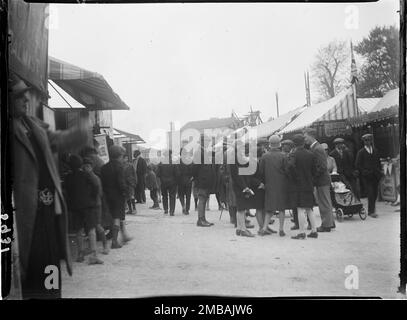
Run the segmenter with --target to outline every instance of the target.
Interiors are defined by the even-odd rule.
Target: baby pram
[[[367,213],[361,202],[354,194],[346,185],[342,178],[340,174],[331,174],[331,196],[332,204],[335,210],[337,220],[340,222],[343,221],[344,216],[348,216],[350,218],[355,214],[359,214],[360,218],[364,221],[367,217]]]

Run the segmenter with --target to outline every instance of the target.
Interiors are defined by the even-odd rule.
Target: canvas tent
[[[315,122],[323,121],[338,120],[348,119],[350,117],[354,117],[362,113],[354,103],[352,87],[344,90],[336,96],[328,100],[310,106],[304,109],[304,111],[289,124],[279,132],[282,133],[287,133],[297,131],[305,128],[311,125]]]
[[[399,104],[399,88],[388,91],[384,96],[383,96],[377,104],[371,111],[372,112],[377,112],[394,106],[398,106]]]
[[[86,70],[74,65],[52,57],[49,57],[49,78],[78,102],[87,108],[93,110],[128,110],[129,108],[112,89],[103,76],[95,72]]]
[[[281,130],[293,121],[306,109],[306,106],[302,106],[288,112],[273,120],[266,122],[254,127],[251,127],[242,139],[247,141],[251,137],[255,136],[258,139],[266,138],[271,135]]]

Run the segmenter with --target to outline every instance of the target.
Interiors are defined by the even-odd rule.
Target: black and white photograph
[[[1,48],[1,205],[2,300],[171,297],[300,298],[337,297],[405,300],[405,219],[405,113],[406,91],[405,2],[401,0],[380,0],[375,2],[297,3],[92,3],[85,1],[66,3],[44,3],[19,0],[0,0]],[[151,315],[176,315],[190,319],[199,314],[249,314],[253,311],[244,303],[235,309],[213,307],[174,309],[159,303]]]

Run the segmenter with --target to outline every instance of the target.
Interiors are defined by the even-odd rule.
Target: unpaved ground
[[[219,211],[215,210],[216,201],[213,196],[207,218],[216,224],[210,228],[196,228],[196,213],[192,210],[189,216],[181,215],[178,200],[176,214],[173,218],[160,211],[147,209],[152,204],[138,205],[138,215],[126,217],[129,231],[135,239],[121,249],[113,250],[106,256],[99,255],[105,261],[104,265],[91,266],[81,263],[74,263],[74,273],[72,277],[63,274],[63,297],[136,297],[182,295],[270,296],[378,296],[386,298],[401,298],[398,293],[400,214],[394,207],[378,202],[379,219],[368,218],[364,222],[357,216],[337,224],[335,232],[319,234],[319,238],[300,241],[290,239],[296,232],[289,231],[292,224],[287,217],[285,228],[287,235],[281,239],[278,235],[250,238],[237,237],[227,212],[223,212],[221,221]],[[357,266],[359,274],[359,288],[355,290],[345,289],[345,268],[348,264]],[[277,229],[278,219],[272,227]]]

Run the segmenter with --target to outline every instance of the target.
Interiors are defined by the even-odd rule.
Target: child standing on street
[[[153,201],[153,206],[149,208],[152,209],[160,209],[160,207],[158,201],[158,187],[157,178],[152,166],[151,165],[151,164],[147,166],[147,171],[145,180],[146,182],[146,186],[150,191],[150,196]]]
[[[84,233],[86,229],[87,231],[90,243],[91,255],[88,262],[90,265],[95,264],[103,264],[103,261],[97,257],[96,244],[97,206],[98,191],[99,193],[97,181],[87,171],[83,169],[83,161],[81,157],[76,155],[72,155],[69,160],[69,162],[72,172],[65,178],[65,184],[67,193],[68,207],[72,213],[74,225],[77,237],[78,253],[77,262],[83,262],[85,254],[84,245]]]

